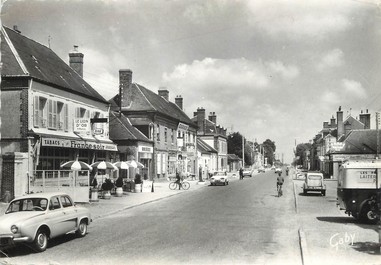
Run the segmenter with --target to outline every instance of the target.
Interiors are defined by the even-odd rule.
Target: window
[[[48,102],[48,128],[51,129],[57,129],[57,102],[53,100],[49,99]]]
[[[53,210],[61,208],[58,197],[52,197],[50,201],[49,208],[49,210]]]
[[[174,144],[174,131],[175,130],[171,129],[171,143]]]
[[[62,205],[64,208],[68,207],[73,206],[73,205],[69,197],[67,196],[61,196],[61,201]]]
[[[34,127],[38,127],[45,128],[47,127],[47,109],[46,107],[47,99],[43,97],[37,96],[35,96],[34,99],[34,123]]]
[[[157,133],[156,137],[158,138],[156,138],[158,143],[159,141],[160,143],[160,127],[161,126],[157,125],[157,130],[156,135]]]
[[[57,102],[57,129],[61,131],[68,131],[68,105],[61,102]]]
[[[167,130],[169,129],[165,128],[164,129],[164,142],[167,143],[167,139],[168,135]]]

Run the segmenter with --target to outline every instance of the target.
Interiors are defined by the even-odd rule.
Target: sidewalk
[[[326,181],[327,192],[325,197],[314,194],[303,196],[302,191],[303,180],[293,180],[295,192],[295,199],[297,210],[300,242],[304,265],[319,264],[323,264],[328,265],[332,264],[337,265],[344,264],[349,265],[354,264],[358,265],[363,264],[381,264],[381,256],[378,249],[378,229],[377,225],[371,225],[361,224],[352,217],[348,217],[343,211],[340,211],[336,205],[336,193],[337,181],[331,180]]]
[[[111,214],[115,213],[131,208],[141,205],[156,201],[176,195],[185,192],[189,192],[206,186],[210,184],[210,181],[200,182],[193,180],[187,180],[190,184],[190,190],[169,190],[169,182],[166,180],[162,180],[156,181],[155,179],[154,186],[154,192],[143,192],[139,193],[129,192],[124,192],[122,197],[111,196],[111,199],[101,199],[97,202],[84,203],[83,206],[90,209],[92,216],[93,220],[107,216]]]

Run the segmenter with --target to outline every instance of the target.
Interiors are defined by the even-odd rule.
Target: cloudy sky
[[[142,85],[155,92],[161,87],[169,89],[171,102],[178,95],[184,97],[184,110],[191,118],[199,106],[217,114],[217,123],[228,129],[242,133],[247,139],[262,142],[268,139],[275,141],[280,159],[283,153],[285,162],[291,162],[295,143],[308,142],[321,130],[324,121],[329,121],[340,105],[345,113],[357,117],[361,110],[369,109],[372,115],[381,108],[381,2],[377,0],[262,0],[130,0],[100,1],[87,0],[25,1],[7,0],[1,11],[2,23],[9,27],[17,25],[22,34],[50,47],[66,62],[74,44],[84,53],[84,78],[108,100],[118,92],[118,70],[127,68],[133,70],[133,81]]]

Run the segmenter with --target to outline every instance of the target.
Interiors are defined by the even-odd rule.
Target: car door
[[[66,220],[68,227],[69,227],[67,231],[72,231],[76,229],[77,223],[77,210],[71,198],[67,195],[61,195],[60,198],[61,203],[64,211],[65,212]]]
[[[51,237],[54,237],[65,234],[69,231],[73,230],[72,225],[68,220],[68,216],[67,212],[63,206],[62,205],[59,196],[52,196],[49,202],[49,208],[47,216],[47,222],[50,228],[51,232]]]

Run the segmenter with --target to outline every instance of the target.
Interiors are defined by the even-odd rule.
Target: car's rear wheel
[[[322,196],[325,196],[326,195],[326,191],[322,191]]]
[[[85,220],[81,220],[81,221],[76,232],[76,235],[79,237],[84,237],[87,233],[87,221]]]
[[[40,228],[37,232],[35,238],[33,242],[33,248],[38,252],[42,252],[46,250],[48,243],[48,234],[46,230],[47,229]]]
[[[304,188],[303,190],[303,194],[306,195],[307,193],[307,192]]]

